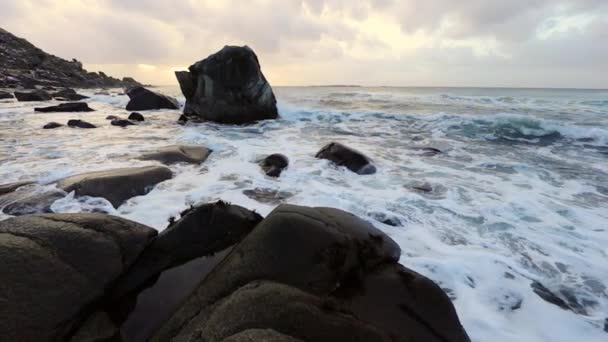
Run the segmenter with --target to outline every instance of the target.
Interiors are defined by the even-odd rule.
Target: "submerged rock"
[[[77,102],[71,103],[65,103],[54,106],[44,107],[40,107],[34,108],[35,111],[40,112],[90,112],[95,110],[89,107],[87,103]]]
[[[271,87],[261,71],[257,56],[250,47],[225,46],[222,50],[190,66],[189,71],[179,71],[175,73],[186,100],[184,114],[189,117],[226,124],[244,124],[267,119],[276,119],[278,115],[275,97]]]
[[[130,100],[125,109],[131,111],[136,110],[144,110],[167,109],[178,109],[179,107],[178,102],[174,98],[151,91],[143,87],[140,86],[128,89],[126,94],[129,96]]]
[[[212,152],[213,151],[203,146],[185,145],[174,145],[170,146],[164,147],[155,152],[145,154],[139,159],[146,160],[156,160],[168,165],[181,162],[195,164],[199,164],[205,161]]]
[[[283,170],[288,166],[289,162],[288,158],[281,154],[271,154],[263,159],[260,163],[260,165],[265,174],[271,177],[279,177]]]
[[[76,119],[72,119],[67,122],[67,126],[69,127],[76,128],[86,128],[84,129],[96,128],[96,126],[92,124],[85,121],[80,120]]]
[[[336,142],[332,142],[323,147],[315,156],[317,158],[330,160],[339,166],[344,166],[356,173],[362,175],[374,174],[376,171],[376,167],[372,165],[370,159],[358,151]]]
[[[43,126],[43,129],[53,129],[58,128],[63,126],[62,124],[55,122],[49,122]]]
[[[137,112],[133,112],[129,115],[128,119],[130,120],[142,122],[145,120],[143,115]]]
[[[110,285],[131,266],[143,249],[156,234],[155,230],[121,218],[98,214],[52,214],[11,218],[0,222],[0,292],[3,298],[0,308],[0,336],[7,341],[67,341],[75,329],[86,320],[93,304],[99,305]]]
[[[125,168],[94,172],[72,176],[59,181],[57,187],[67,192],[75,191],[76,196],[81,196],[102,197],[106,199],[117,209],[124,201],[130,198],[148,193],[154,185],[171,178],[173,175],[169,168],[158,166],[146,166],[148,167]]]
[[[556,293],[550,290],[539,282],[535,281],[530,285],[535,293],[544,300],[561,308],[565,310],[568,310],[578,314],[587,315],[588,313],[584,305],[579,302],[576,297],[572,292],[572,291],[565,288],[560,289],[560,291]]]
[[[132,125],[136,125],[134,123],[129,120],[122,119],[118,118],[111,120],[111,124],[112,126],[125,127]]]
[[[49,101],[53,98],[52,97],[48,92],[41,90],[34,90],[36,91],[28,92],[14,92],[14,94],[18,101],[22,102],[45,101]]]

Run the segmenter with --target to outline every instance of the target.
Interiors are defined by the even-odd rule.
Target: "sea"
[[[221,199],[268,215],[279,203],[335,207],[354,213],[385,232],[402,247],[401,263],[437,282],[452,299],[464,327],[473,341],[608,341],[608,90],[466,88],[334,87],[274,87],[281,119],[244,126],[225,126],[212,123],[177,125],[180,110],[142,111],[147,121],[127,128],[112,127],[105,117],[111,115],[126,117],[127,97],[117,88],[102,96],[97,90],[81,90],[94,113],[35,113],[32,108],[49,104],[0,100],[0,183],[35,179],[42,191],[54,187],[54,181],[73,174],[122,167],[150,165],[155,162],[137,160],[141,154],[171,144],[205,145],[214,151],[202,165],[173,165],[175,177],[156,186],[146,195],[132,198],[115,210],[106,199],[68,196],[51,205],[54,212],[81,212],[102,211],[164,230],[169,219],[193,204]],[[317,151],[333,140],[357,149],[372,158],[378,173],[362,176],[314,157]],[[270,153],[282,153],[290,159],[290,165],[277,180],[264,175],[256,162]],[[95,129],[40,129],[51,120],[64,123],[69,119],[81,119],[99,126]],[[531,286],[536,282],[560,298],[571,310],[564,309],[541,298]],[[177,86],[155,87],[155,91],[176,97],[183,105],[185,101]]]

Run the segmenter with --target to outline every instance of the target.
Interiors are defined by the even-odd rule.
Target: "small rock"
[[[120,119],[119,117],[112,115],[107,116],[105,119],[108,120],[115,120]]]
[[[0,91],[0,99],[11,99],[15,97],[11,94],[6,92]]]
[[[289,162],[288,158],[281,154],[271,154],[265,158],[259,163],[262,169],[268,176],[273,177],[279,177],[282,171],[288,166]]]
[[[35,183],[32,181],[23,181],[21,182],[17,182],[5,184],[0,185],[0,195],[2,195],[13,192],[21,187],[29,185]]]
[[[128,120],[120,119],[114,119],[111,121],[111,125],[113,126],[124,127],[132,125],[136,125],[134,123]]]
[[[360,175],[365,175],[374,174],[376,171],[376,167],[372,165],[370,159],[358,151],[336,142],[332,142],[323,147],[315,156],[317,158],[330,160],[339,166],[345,166],[350,170]]]
[[[212,152],[213,151],[203,146],[183,145],[173,145],[158,149],[156,152],[145,154],[139,159],[146,160],[156,160],[168,165],[182,162],[194,164],[199,164],[205,161]]]
[[[58,106],[40,107],[34,108],[35,111],[40,112],[90,112],[95,110],[89,107],[87,103],[75,102],[70,103],[65,103],[57,105]]]
[[[41,90],[34,90],[36,91],[28,92],[14,92],[14,94],[18,101],[23,102],[44,101],[48,101],[52,99],[52,97],[48,92]]]
[[[183,125],[187,123],[189,119],[188,118],[188,117],[182,114],[179,118],[178,120],[178,124]]]
[[[64,126],[63,125],[59,123],[55,122],[49,122],[43,126],[43,129],[52,129],[60,127]]]
[[[294,194],[289,192],[263,188],[257,188],[253,189],[243,190],[244,195],[261,203],[276,204],[282,203],[287,199],[293,196]]]
[[[74,128],[74,127],[79,128],[96,128],[96,126],[92,124],[85,121],[74,119],[70,120],[69,120],[67,124],[68,126]]]
[[[129,115],[128,119],[130,120],[143,122],[145,120],[143,115],[137,112],[133,112]]]

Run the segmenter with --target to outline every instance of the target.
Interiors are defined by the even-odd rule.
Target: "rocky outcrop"
[[[72,176],[59,181],[57,187],[67,192],[74,191],[76,196],[82,196],[101,197],[107,199],[116,209],[125,201],[130,198],[148,193],[154,185],[171,178],[173,175],[169,168],[157,166],[146,166],[148,167],[125,168],[94,172]]]
[[[360,152],[336,142],[332,142],[325,146],[316,154],[316,158],[327,159],[333,162],[339,166],[345,166],[350,170],[360,175],[366,175],[376,173],[376,167],[371,163],[370,159]]]
[[[265,174],[271,177],[279,177],[283,170],[288,166],[289,162],[288,158],[281,154],[272,154],[264,158],[260,163],[259,163],[261,167]]]
[[[88,96],[82,95],[77,93],[74,89],[67,88],[56,92],[52,94],[53,98],[58,99],[56,100],[74,101],[78,101],[89,98]]]
[[[205,161],[212,152],[213,151],[203,146],[187,145],[173,145],[171,146],[167,146],[159,149],[155,152],[145,154],[139,158],[142,160],[155,160],[167,165],[178,163],[184,163],[199,164]]]
[[[11,99],[15,97],[11,94],[6,92],[0,91],[0,100],[5,99]]]
[[[134,110],[145,110],[168,109],[178,109],[179,107],[178,102],[174,98],[151,91],[143,87],[133,87],[127,91],[127,95],[129,96],[130,100],[125,109],[130,111]]]
[[[100,214],[50,214],[52,215],[28,216],[8,219],[0,222],[0,291],[2,298],[0,309],[0,336],[7,341],[66,341],[91,313],[92,309],[105,295],[107,290],[116,279],[130,267],[149,242],[157,234],[155,230],[127,220]]]
[[[89,129],[96,128],[96,126],[88,122],[82,120],[76,119],[70,119],[72,120],[68,120],[67,125],[69,127],[76,128],[80,128]]]
[[[25,92],[15,92],[14,94],[18,101],[23,102],[45,101],[49,101],[53,98],[52,97],[48,92],[41,90],[35,90],[37,91]]]
[[[89,107],[87,103],[77,102],[71,103],[64,103],[54,106],[42,107],[38,107],[34,108],[35,111],[40,112],[90,112],[95,110]]]
[[[58,128],[63,126],[62,124],[55,122],[49,122],[43,126],[43,129],[53,129]]]
[[[126,78],[122,80],[110,77],[103,73],[88,72],[82,68],[82,63],[74,59],[70,61],[49,54],[36,47],[24,39],[19,38],[0,28],[0,88],[20,88],[33,89],[37,87],[65,87],[88,88],[111,87],[132,87],[140,84],[131,78]]]
[[[250,47],[225,46],[222,50],[200,61],[189,67],[189,71],[179,71],[175,73],[186,100],[184,115],[201,120],[210,121],[227,124],[244,124],[267,119],[276,119],[278,115],[275,96],[270,85],[266,80],[260,68],[257,56]]]
[[[130,114],[128,118],[129,120],[143,122],[145,120],[143,115],[137,112],[134,112]]]

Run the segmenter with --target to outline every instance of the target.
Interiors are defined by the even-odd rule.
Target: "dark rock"
[[[256,225],[263,219],[256,213],[239,206],[228,204],[221,202],[198,205],[183,212],[180,220],[173,223],[158,236],[142,254],[131,270],[115,287],[114,296],[120,298],[138,288],[148,280],[165,270],[203,256],[209,256],[221,251],[241,241],[243,237],[253,230]]]
[[[265,174],[271,177],[279,177],[282,171],[288,166],[289,162],[288,158],[281,154],[272,154],[264,158],[260,163],[260,165]]]
[[[402,226],[402,223],[400,219],[395,216],[391,215],[381,212],[372,212],[368,214],[374,219],[387,225],[391,226],[398,227]]]
[[[140,83],[135,80],[131,77],[125,77],[122,79],[123,87],[128,89],[131,88],[139,86],[143,86],[144,85]]]
[[[35,183],[32,181],[20,181],[22,182],[17,182],[4,184],[0,185],[0,195],[2,195],[13,192],[16,190],[20,188]]]
[[[240,332],[236,334],[222,340],[222,342],[256,342],[260,341],[271,342],[303,342],[303,341],[277,332],[271,329],[249,329]]]
[[[293,196],[295,194],[285,191],[280,191],[271,189],[261,188],[255,188],[253,189],[248,189],[243,191],[244,195],[261,203],[274,204],[278,204],[283,202],[287,199]]]
[[[6,92],[0,91],[0,99],[11,99],[15,97],[11,94]]]
[[[29,195],[18,199],[7,205],[2,210],[2,212],[8,215],[17,216],[46,213],[52,213],[51,206],[55,201],[64,197],[68,194],[59,190],[55,190],[42,193]]]
[[[14,94],[18,101],[22,102],[43,101],[48,101],[52,99],[52,97],[48,92],[40,90],[35,90],[37,91],[27,92],[14,92]]]
[[[222,50],[190,66],[189,72],[183,71],[176,72],[176,76],[186,100],[184,111],[186,116],[208,121],[213,121],[226,124],[244,124],[267,119],[276,119],[278,115],[275,97],[271,88],[261,71],[257,56],[250,47],[225,46]]]
[[[108,120],[115,120],[120,119],[119,117],[112,115],[107,116],[105,119]]]
[[[89,98],[88,96],[83,95],[79,94],[73,89],[67,88],[54,93],[52,96],[57,99],[60,98],[64,99],[68,101],[78,101]]]
[[[43,126],[43,129],[52,129],[62,127],[63,125],[59,123],[55,122],[49,122]]]
[[[116,209],[129,198],[146,194],[156,184],[173,177],[171,170],[165,167],[155,166],[147,166],[149,167],[126,168],[116,169],[82,174],[69,177],[59,181],[57,187],[67,192],[75,191],[76,196],[82,196],[101,197],[106,198]]]
[[[178,120],[178,124],[183,125],[187,123],[188,121],[188,117],[182,114],[179,118]]]
[[[87,129],[92,128],[96,128],[96,126],[92,124],[85,121],[80,120],[76,119],[72,119],[67,122],[67,126],[74,128],[83,128]]]
[[[565,288],[561,288],[557,294],[549,289],[539,282],[535,281],[530,285],[535,293],[544,300],[561,308],[565,310],[568,310],[578,314],[587,315],[588,313],[584,305],[579,302],[576,297],[571,290]]]
[[[34,108],[35,111],[40,112],[90,112],[95,110],[89,107],[87,103],[75,102],[71,103],[65,103],[57,105],[58,106],[40,107]]]
[[[428,156],[428,157],[437,155],[442,153],[442,151],[436,148],[430,147],[410,147],[410,149],[414,150],[419,152],[421,156]]]
[[[360,152],[345,146],[339,143],[333,142],[325,146],[316,154],[315,158],[327,159],[333,162],[339,166],[344,166],[356,173],[362,175],[374,174],[376,171],[376,167],[372,165],[370,159]]]
[[[79,327],[77,332],[71,337],[70,341],[75,342],[79,342],[84,341],[89,342],[124,341],[120,339],[120,331],[112,319],[106,312],[98,311],[88,317],[84,323]]]
[[[181,162],[195,164],[199,164],[205,161],[212,152],[213,151],[203,146],[183,145],[173,145],[161,148],[156,152],[144,154],[140,159],[145,160],[156,160],[168,165]]]
[[[128,120],[120,119],[114,119],[111,121],[111,125],[113,126],[124,127],[132,125],[136,125],[134,123]]]
[[[107,91],[97,91],[99,92],[95,92],[94,95],[99,95],[108,96],[112,95]]]
[[[137,112],[133,112],[129,115],[128,119],[130,120],[142,122],[145,120],[143,115]]]
[[[130,100],[126,107],[128,111],[138,110],[173,109],[179,109],[178,101],[173,98],[153,92],[143,87],[135,87],[127,90],[127,95],[129,96]]]
[[[0,308],[0,336],[7,341],[66,341],[78,327],[89,318],[94,306],[105,296],[105,292],[114,281],[128,269],[151,239],[157,234],[155,230],[127,220],[102,214],[52,214],[36,216],[24,216],[0,221],[0,292],[3,298]]]

